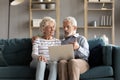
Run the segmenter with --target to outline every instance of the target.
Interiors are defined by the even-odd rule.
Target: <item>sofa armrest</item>
[[[115,77],[115,80],[120,80],[120,46],[113,46],[113,64],[114,72],[115,76],[114,74]]]
[[[103,46],[103,63],[104,65],[108,65],[108,66],[112,65],[112,46],[110,45],[105,45],[107,46]]]

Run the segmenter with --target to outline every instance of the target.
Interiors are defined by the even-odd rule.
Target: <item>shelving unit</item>
[[[99,0],[97,1],[95,0],[95,3],[94,1],[84,0],[84,11],[85,9],[84,13],[84,17],[85,31],[85,37],[87,37],[89,39],[93,37],[94,37],[94,35],[98,36],[107,35],[109,39],[111,44],[114,44],[115,40],[115,34],[114,19],[114,0],[103,2]],[[93,35],[89,35],[91,34],[93,33]]]
[[[49,14],[49,12],[55,11],[56,27],[57,25],[56,32],[56,38],[59,38],[59,24],[60,26],[59,21],[60,23],[59,19],[60,21],[59,14],[60,14],[59,9],[59,4],[60,6],[59,1],[60,0],[43,0],[41,3],[40,0],[30,0],[29,3],[29,4],[30,18],[29,23],[30,37],[34,36],[33,33],[33,29],[34,31],[35,29],[36,33],[39,28],[39,26],[37,27],[33,26],[33,21],[34,17],[33,19],[34,13],[43,12],[43,11],[48,13]],[[49,16],[50,15],[45,15],[45,16]],[[41,15],[40,13],[38,16]],[[49,6],[52,5],[52,7]],[[37,16],[36,13],[35,16]],[[44,17],[43,15],[42,17]],[[38,18],[39,20],[39,17]]]
[[[95,34],[98,38],[99,37],[105,34],[109,39],[111,44],[114,44],[115,40],[115,35],[114,18],[114,0],[112,0],[108,2],[102,2],[99,0],[96,2],[91,2],[88,0],[84,0],[84,27],[80,27],[80,29],[78,26],[78,32],[81,31],[82,31],[82,34],[88,39],[93,38]],[[40,12],[47,13],[45,12],[49,13],[53,12],[55,13],[56,23],[57,21],[56,27],[57,25],[56,32],[56,38],[59,38],[60,36],[60,29],[61,31],[60,22],[60,3],[59,1],[61,0],[53,0],[55,1],[50,0],[50,2],[45,0],[46,1],[40,2],[40,0],[36,1],[32,0],[30,0],[30,37],[34,36],[33,35],[33,29],[36,30],[38,30],[38,28],[34,27],[32,24],[33,17],[33,13]],[[40,4],[55,4],[55,9],[48,9],[34,8],[33,5],[37,5]],[[41,14],[42,13],[38,14],[41,15]],[[91,22],[92,24],[92,25],[90,24]],[[45,15],[47,16],[46,13]],[[107,22],[106,20],[107,18]],[[93,22],[95,23],[92,23]]]

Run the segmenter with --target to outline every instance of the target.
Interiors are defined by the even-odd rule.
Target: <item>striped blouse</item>
[[[48,47],[51,46],[56,46],[61,45],[61,41],[55,38],[51,39],[53,40],[48,40],[41,38],[39,38],[37,39],[33,42],[32,58],[33,58],[33,59],[31,63],[31,64],[35,66],[37,64],[38,60],[38,56],[42,55],[46,57],[48,61],[50,60],[49,56],[49,52]]]

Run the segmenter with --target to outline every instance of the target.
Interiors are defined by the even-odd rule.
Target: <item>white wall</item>
[[[15,6],[11,6],[10,23],[10,29],[9,31],[10,31],[9,35],[10,33],[10,38],[22,38],[29,37],[29,0],[24,0],[25,2],[19,5]],[[64,18],[65,17],[69,16],[73,16],[77,19],[78,23],[79,28],[80,27],[84,26],[84,21],[83,23],[84,16],[83,18],[84,14],[84,8],[83,10],[84,5],[82,4],[84,4],[84,0],[60,0],[60,26],[62,26],[62,21]],[[7,31],[8,27],[8,1],[10,0],[0,0],[0,39],[2,38],[7,39],[8,35],[8,30]],[[120,6],[120,2],[119,0],[115,0],[115,44],[120,45],[120,36],[119,38],[120,31],[119,33],[120,27],[119,27],[120,25],[120,18],[119,13],[120,15],[120,8],[119,10]],[[43,15],[44,16],[46,16],[48,14],[53,14],[52,16],[54,16],[54,12],[44,13],[45,12],[41,12],[37,14],[39,15],[39,17]],[[83,33],[81,29],[80,32],[82,32]]]

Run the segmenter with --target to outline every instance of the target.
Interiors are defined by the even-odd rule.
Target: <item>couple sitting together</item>
[[[60,41],[59,39],[54,38],[54,35],[56,26],[56,22],[53,18],[49,17],[44,17],[41,22],[40,25],[40,31],[42,32],[42,36],[40,37],[35,37],[35,39],[33,41],[33,45],[32,56],[33,60],[31,62],[30,67],[35,68],[36,68],[36,80],[44,80],[44,76],[45,70],[47,67],[49,70],[49,75],[48,80],[56,80],[57,78],[57,73],[58,75],[58,79],[61,80],[79,80],[80,78],[80,74],[84,73],[85,72],[89,69],[88,59],[89,55],[89,46],[87,40],[84,36],[80,35],[77,32],[76,34],[77,28],[77,22],[75,18],[73,17],[66,17],[63,21],[64,38],[65,37],[64,39]],[[75,57],[75,59],[65,60],[61,60],[57,62],[58,61],[50,61],[49,54],[48,46],[55,46],[63,44],[73,44],[74,53]],[[71,42],[75,37],[76,39],[75,41],[71,43]],[[66,52],[65,54],[67,54]]]

